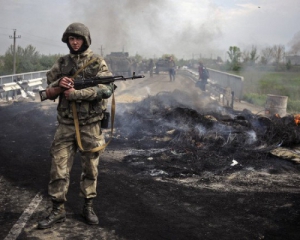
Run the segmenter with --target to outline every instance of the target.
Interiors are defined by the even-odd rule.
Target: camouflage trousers
[[[75,127],[72,125],[59,124],[52,143],[50,152],[52,160],[50,175],[50,181],[48,187],[48,192],[53,201],[62,202],[68,201],[66,197],[70,181],[70,174],[75,155],[78,149],[76,138]],[[92,153],[79,151],[81,158],[82,173],[80,179],[80,196],[86,198],[94,198],[97,194],[96,190],[97,184],[98,168],[100,152]],[[104,136],[101,134],[100,123],[93,123],[85,126],[80,126],[80,132],[82,145],[85,151],[96,147],[104,145],[105,141]]]

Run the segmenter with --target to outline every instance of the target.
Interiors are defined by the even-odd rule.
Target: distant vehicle
[[[104,58],[107,64],[110,71],[115,75],[131,76],[133,71],[133,64],[129,56],[128,52],[112,52],[109,54],[105,56],[107,57]]]
[[[182,66],[182,69],[188,69],[188,67],[186,66]]]
[[[149,71],[149,66],[147,65],[149,65],[147,60],[141,60],[143,61],[139,63],[138,70],[137,72],[139,73],[143,73],[141,72],[145,73]]]
[[[162,58],[158,59],[155,65],[155,73],[158,74],[160,74],[158,73],[162,71],[164,72],[168,72],[169,68],[169,63],[168,59],[165,59]]]

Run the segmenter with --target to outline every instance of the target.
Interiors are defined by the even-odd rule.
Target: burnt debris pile
[[[123,160],[131,165],[136,174],[170,177],[177,177],[202,176],[209,172],[213,175],[208,177],[208,181],[213,181],[216,175],[234,172],[238,170],[253,171],[253,169],[261,169],[270,173],[284,171],[291,168],[288,162],[283,163],[269,152],[281,146],[294,146],[300,143],[300,127],[296,125],[293,115],[281,118],[275,116],[269,117],[254,114],[248,110],[238,111],[220,106],[217,102],[210,101],[204,96],[196,98],[188,93],[180,91],[162,92],[155,96],[149,96],[142,101],[118,107],[116,119],[116,138],[114,142],[120,147],[126,141],[133,150]]]
[[[142,101],[130,104],[123,107],[117,111],[116,124],[118,135],[125,138],[129,141],[134,142],[136,147],[143,149],[163,148],[168,149],[168,153],[156,153],[152,154],[160,158],[167,154],[172,155],[171,159],[179,159],[192,162],[202,169],[204,164],[207,170],[211,163],[214,168],[219,162],[222,166],[225,160],[227,163],[233,159],[244,159],[243,161],[261,160],[266,158],[271,150],[281,146],[287,146],[291,147],[300,143],[300,127],[295,123],[293,115],[282,118],[275,116],[267,117],[260,115],[256,115],[246,109],[242,111],[236,111],[230,108],[225,108],[213,101],[209,101],[203,97],[195,100],[187,93],[179,91],[171,92],[162,92],[155,96],[149,96]],[[212,161],[198,161],[204,159],[209,159]]]
[[[160,175],[165,175],[169,177],[184,177],[192,175],[200,175],[209,170],[215,174],[233,171],[240,169],[270,169],[274,172],[275,157],[269,152],[279,146],[288,147],[297,146],[300,142],[300,128],[292,115],[281,118],[275,116],[267,117],[256,115],[247,110],[237,111],[220,106],[217,102],[212,101],[206,96],[199,94],[195,96],[182,91],[162,92],[154,96],[149,96],[142,101],[128,104],[117,103],[114,138],[108,149],[124,149],[124,162],[128,162],[138,174],[143,174],[155,176]],[[51,143],[55,131],[56,119],[56,104],[42,105],[38,103],[14,103],[0,108],[3,140],[1,145],[4,152],[9,154],[17,150],[21,156],[40,156],[44,155]],[[285,161],[282,168],[283,162],[277,158],[281,170],[291,169],[292,163]],[[16,148],[15,141],[22,141],[22,148]],[[276,172],[280,172],[277,167]]]

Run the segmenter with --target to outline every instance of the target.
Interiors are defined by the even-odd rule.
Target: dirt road
[[[51,206],[47,193],[47,184],[49,179],[50,163],[49,149],[56,126],[56,103],[48,101],[41,103],[34,102],[5,104],[0,105],[1,124],[0,153],[0,188],[2,193],[0,197],[0,239],[79,239],[99,239],[154,240],[219,239],[300,239],[300,215],[299,166],[287,161],[262,153],[251,154],[241,149],[224,152],[221,147],[208,147],[203,143],[199,143],[196,154],[189,149],[188,135],[174,135],[178,127],[183,128],[188,125],[187,121],[170,112],[170,101],[176,101],[184,110],[206,108],[214,106],[213,110],[222,111],[222,107],[218,107],[206,96],[194,88],[194,82],[177,74],[175,82],[170,82],[167,75],[163,73],[156,77],[116,83],[118,87],[115,94],[117,105],[116,125],[113,140],[102,156],[99,168],[98,197],[95,203],[95,210],[100,220],[99,225],[93,226],[86,225],[81,217],[82,199],[79,198],[80,159],[77,155],[72,171],[70,188],[66,205],[67,221],[45,230],[36,230],[37,221],[45,217]],[[159,117],[160,106],[171,121],[161,121],[161,125],[151,131],[148,127],[153,117]],[[163,98],[164,102],[153,102],[151,96]],[[108,139],[110,129],[104,131]],[[172,93],[171,98],[165,93]],[[188,113],[197,114],[192,110]],[[169,131],[165,131],[167,124]]]

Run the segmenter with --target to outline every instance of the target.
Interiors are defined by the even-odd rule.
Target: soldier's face
[[[84,41],[82,37],[70,36],[69,37],[69,43],[72,48],[74,51],[78,51],[81,47]]]

